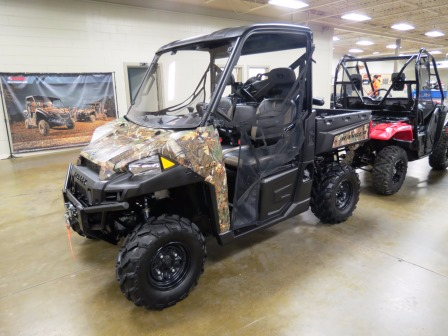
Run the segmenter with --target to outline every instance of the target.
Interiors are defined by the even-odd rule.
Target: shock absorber
[[[144,216],[146,220],[149,219],[150,210],[148,204],[148,199],[149,198],[145,197],[144,198],[143,210]]]

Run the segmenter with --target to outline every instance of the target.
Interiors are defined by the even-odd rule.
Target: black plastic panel
[[[334,150],[333,143],[335,136],[362,126],[370,123],[371,111],[339,110],[330,110],[322,109],[317,111],[318,117],[316,117],[316,127],[317,131],[316,140],[316,154],[330,152]],[[352,141],[353,144],[361,141]]]
[[[296,185],[298,171],[298,167],[293,168],[265,178],[261,181],[260,194],[259,221],[261,221],[278,214],[281,210],[292,202]]]

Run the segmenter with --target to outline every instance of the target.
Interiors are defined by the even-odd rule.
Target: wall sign
[[[6,118],[9,126],[11,153],[17,153],[80,146],[88,143],[95,128],[117,117],[115,94],[112,73],[44,74],[16,73],[0,73],[1,88],[4,99]]]

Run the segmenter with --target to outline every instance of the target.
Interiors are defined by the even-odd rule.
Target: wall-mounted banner
[[[114,87],[112,73],[46,74],[14,73],[0,73],[1,86],[11,138],[11,152],[16,153],[70,147],[83,145],[89,142],[95,128],[117,117]]]

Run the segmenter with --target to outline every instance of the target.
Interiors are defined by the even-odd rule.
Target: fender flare
[[[413,129],[412,125],[406,123],[400,122],[395,123],[381,123],[376,125],[371,128],[370,139],[385,141],[392,139],[392,138],[397,140],[406,141],[410,142],[414,140]]]

